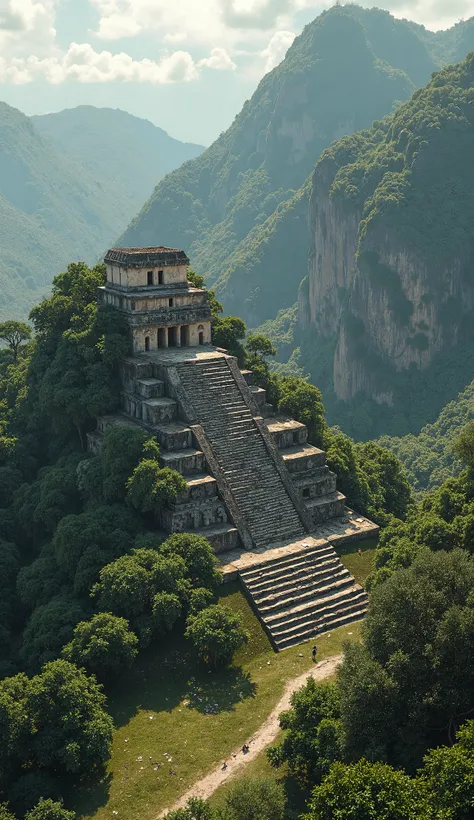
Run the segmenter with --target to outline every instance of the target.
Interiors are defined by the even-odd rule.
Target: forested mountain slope
[[[391,110],[394,101],[407,98],[415,87],[406,74],[390,67],[377,59],[362,26],[349,11],[335,7],[310,24],[295,41],[283,62],[263,79],[230,128],[201,156],[167,177],[157,187],[152,197],[121,239],[124,244],[148,244],[158,229],[168,242],[186,247],[196,268],[214,282],[229,311],[237,313],[253,324],[270,316],[289,298],[293,301],[307,265],[306,214],[306,196],[298,194],[295,201],[287,202],[305,182],[321,152],[337,137],[368,126],[375,118]],[[420,41],[420,49],[429,63],[426,47]]]
[[[310,371],[313,381],[353,407],[345,416],[343,405],[335,408],[333,419],[350,426],[354,405],[358,411],[356,435],[363,437],[385,432],[416,432],[473,377],[474,323],[474,263],[472,253],[474,233],[474,52],[462,63],[435,74],[430,83],[391,117],[367,130],[337,142],[322,156],[313,176],[311,203],[312,249],[309,276],[300,291],[300,321],[309,329],[302,350],[302,365]]]
[[[455,36],[438,48],[437,35],[406,21],[394,19],[388,12],[351,6],[330,8],[307,27],[289,50],[284,61],[261,81],[260,85],[230,127],[203,155],[162,180],[146,205],[120,240],[122,244],[148,244],[158,231],[170,242],[187,247],[195,268],[214,284],[228,312],[241,315],[254,327],[296,301],[298,285],[307,272],[309,246],[307,180],[322,151],[336,138],[370,126],[373,120],[390,113],[395,103],[407,99],[416,87],[427,82],[431,74],[451,52],[466,24],[460,24]],[[469,31],[465,38],[474,44],[474,32]]]
[[[407,435],[403,437],[394,437],[384,436],[377,441],[392,451],[403,464],[413,488],[418,491],[435,489],[452,476],[458,475],[462,469],[462,463],[456,458],[453,448],[454,441],[464,427],[474,419],[474,380],[452,401],[445,406],[434,423],[426,425],[418,435]]]
[[[200,150],[198,146],[186,146],[176,142],[150,124],[137,119],[136,136],[128,124],[136,119],[120,112],[67,112],[33,120],[8,105],[0,102],[0,317],[21,317],[47,291],[54,275],[66,266],[71,259],[94,261],[129,220],[151,188],[142,165],[148,162],[152,170],[151,155],[155,156],[154,164],[155,174],[164,173],[177,163]],[[55,142],[38,132],[38,123],[42,132],[56,133]],[[92,124],[86,128],[86,118]],[[155,142],[149,137],[155,135]]]

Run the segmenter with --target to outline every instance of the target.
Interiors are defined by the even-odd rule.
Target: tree
[[[38,607],[31,616],[25,628],[20,653],[21,658],[29,670],[33,672],[39,671],[43,664],[57,657],[60,653],[63,646],[71,639],[74,628],[78,622],[84,619],[85,612],[80,602],[70,594],[65,593],[53,597],[49,602]]]
[[[222,576],[218,569],[219,563],[208,540],[204,537],[189,533],[175,533],[168,537],[159,548],[160,553],[165,556],[173,554],[181,556],[186,564],[188,574],[195,587],[205,587],[209,589],[215,589],[221,582]]]
[[[286,798],[283,786],[271,779],[247,779],[238,781],[230,787],[225,797],[224,805],[220,812],[219,817],[223,820],[283,820],[286,807]]]
[[[75,820],[76,816],[74,812],[66,810],[63,806],[61,802],[55,802],[50,799],[40,799],[37,805],[25,815],[25,820]]]
[[[187,802],[185,808],[173,810],[165,815],[165,820],[215,820],[215,813],[209,804],[199,798],[192,797]]]
[[[15,816],[10,812],[6,804],[1,802],[0,807],[0,820],[16,820]]]
[[[102,569],[99,583],[95,585],[92,591],[97,598],[99,607],[103,610],[128,619],[134,632],[138,635],[142,646],[148,645],[154,634],[170,630],[181,613],[182,603],[187,602],[190,592],[190,585],[185,562],[182,557],[174,553],[163,555],[151,549],[135,549],[131,553],[120,558]]]
[[[2,792],[20,771],[21,763],[28,753],[32,727],[31,716],[28,709],[29,688],[30,684],[29,678],[25,674],[21,673],[11,677],[7,677],[0,682],[0,736],[2,740],[2,747],[3,751],[0,757],[0,784],[2,784]]]
[[[368,613],[363,629],[364,645],[349,647],[340,671],[341,712],[345,741],[345,753],[351,760],[365,756],[372,760],[385,759],[394,765],[401,765],[413,772],[429,746],[454,740],[456,729],[474,705],[474,559],[465,551],[457,549],[449,552],[423,550],[408,569],[399,570],[371,591]]]
[[[146,447],[151,447],[150,434],[138,427],[132,427],[124,425],[117,425],[110,428],[105,432],[104,441],[100,457],[102,469],[104,498],[108,502],[121,501],[125,498],[127,491],[127,481],[142,458]],[[156,442],[156,457],[160,451]]]
[[[279,379],[279,388],[280,396],[278,404],[278,410],[294,418],[307,426],[310,442],[319,446],[322,444],[324,432],[326,427],[321,394],[320,390],[300,377],[292,376],[286,376]]]
[[[162,634],[170,631],[182,613],[182,605],[179,598],[176,594],[165,592],[161,592],[154,595],[152,612],[157,631]]]
[[[304,816],[304,820],[391,820],[419,820],[427,815],[426,797],[418,782],[382,763],[370,763],[364,759],[350,766],[336,761],[332,766],[329,773],[322,783],[314,789],[309,805],[309,812]]]
[[[453,450],[458,459],[468,466],[470,468],[474,468],[474,419],[466,424],[453,443]]]
[[[113,721],[105,710],[105,697],[99,684],[84,672],[63,659],[47,663],[41,673],[31,679],[28,695],[28,709],[34,729],[30,743],[31,753],[38,767],[54,771],[61,775],[71,774],[81,776],[101,767],[109,757],[113,726]]]
[[[273,344],[267,337],[262,334],[253,334],[247,337],[245,346],[248,353],[261,357],[272,356],[276,355],[277,351]]]
[[[240,365],[242,365],[244,358],[244,351],[242,343],[246,333],[246,326],[243,320],[239,318],[230,316],[220,317],[213,320],[212,329],[212,341],[217,346],[226,349],[229,353],[237,358]]]
[[[457,736],[457,742],[452,746],[445,746],[432,750],[425,758],[423,768],[419,771],[420,780],[429,793],[429,801],[432,808],[432,817],[438,820],[472,820],[474,805],[474,721],[471,720],[459,729]]]
[[[151,512],[156,513],[161,509],[174,503],[178,497],[186,492],[187,486],[185,479],[176,471],[169,468],[161,468],[156,460],[150,459],[144,459],[136,467],[127,482],[127,498],[132,507],[143,513]]]
[[[193,644],[200,658],[207,664],[214,667],[225,666],[230,663],[235,652],[249,640],[249,632],[243,627],[241,617],[230,609],[221,605],[217,604],[205,609],[195,615],[188,615],[185,635]]]
[[[98,680],[103,681],[114,679],[124,671],[132,666],[138,652],[138,637],[130,630],[128,620],[103,612],[94,616],[88,621],[84,621],[77,624],[71,642],[64,647],[62,654],[64,658],[80,667],[84,667],[88,673],[96,676]]]
[[[31,339],[32,331],[30,327],[26,323],[13,320],[11,320],[0,323],[0,340],[6,341],[12,353],[15,362],[17,359],[21,343]]]
[[[285,762],[291,771],[304,786],[312,785],[320,780],[329,770],[331,763],[340,758],[342,751],[342,742],[340,724],[340,715],[339,692],[335,685],[318,683],[309,677],[306,684],[291,696],[291,709],[280,714],[280,726],[285,732],[282,743],[268,750],[267,754],[272,766],[279,767]]]

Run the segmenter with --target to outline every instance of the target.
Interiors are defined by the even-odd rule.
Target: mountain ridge
[[[90,137],[85,149],[90,157],[89,165],[82,160],[78,152],[74,153],[64,137],[61,145],[50,136],[58,115],[30,118],[14,107],[0,102],[0,318],[24,317],[37,300],[46,294],[54,275],[64,269],[71,260],[84,260],[92,264],[126,223],[151,188],[150,180],[154,175],[146,154],[142,166],[141,178],[137,172],[136,154],[143,154],[133,142],[128,153],[120,150],[123,140],[113,152],[111,134],[106,130],[100,147],[96,140],[96,154],[94,159]],[[120,111],[121,122],[140,121]],[[172,139],[150,123],[150,127],[160,133],[160,139]],[[177,140],[171,140],[175,151],[181,145]],[[85,132],[76,125],[78,139]],[[200,150],[200,146],[189,146],[192,152]],[[87,107],[88,113],[102,110]],[[184,145],[184,157],[189,149]],[[176,155],[172,162],[181,160]]]

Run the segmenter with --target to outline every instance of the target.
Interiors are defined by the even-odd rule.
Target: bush
[[[37,805],[25,816],[25,820],[75,820],[76,815],[73,811],[68,811],[58,802],[54,802],[50,799],[41,799]]]
[[[187,620],[187,626],[185,635],[193,644],[200,658],[207,664],[214,667],[224,666],[230,663],[235,652],[249,640],[249,633],[243,628],[241,617],[226,607],[216,604],[205,609],[195,615],[190,615]]]
[[[232,786],[226,796],[224,806],[220,814],[222,820],[283,820],[286,806],[286,799],[283,786],[270,779],[248,779],[239,781]]]
[[[71,642],[65,646],[62,653],[64,658],[80,667],[84,667],[88,673],[94,674],[101,682],[115,678],[132,665],[138,652],[138,638],[129,628],[128,620],[104,612],[96,615],[88,621],[84,621],[77,624]]]

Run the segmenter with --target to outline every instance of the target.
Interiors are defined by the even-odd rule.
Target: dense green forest
[[[464,426],[474,418],[474,383],[472,382],[456,398],[445,406],[434,423],[426,425],[418,435],[409,435],[402,437],[394,437],[384,436],[379,439],[379,443],[388,448],[398,457],[403,464],[411,485],[416,492],[435,489],[450,477],[458,475],[462,469],[462,464],[456,457],[453,447],[453,441]]]
[[[121,111],[83,106],[54,114],[29,118],[10,106],[0,102],[0,318],[23,318],[35,303],[48,292],[53,275],[65,267],[72,257],[94,263],[141,206],[157,180],[186,160],[200,153],[202,147],[178,142],[150,123]]]
[[[242,316],[253,328],[296,302],[298,287],[306,272],[312,232],[308,228],[310,175],[322,151],[340,136],[371,126],[372,121],[390,113],[394,105],[408,98],[416,88],[428,82],[431,72],[451,61],[463,59],[474,46],[474,31],[468,20],[445,32],[434,33],[407,21],[394,19],[388,12],[349,5],[329,9],[312,22],[294,42],[282,63],[265,77],[228,130],[196,160],[191,161],[164,179],[120,240],[121,244],[146,245],[153,241],[157,230],[163,231],[170,244],[186,247],[198,272],[213,283],[228,312]]]

